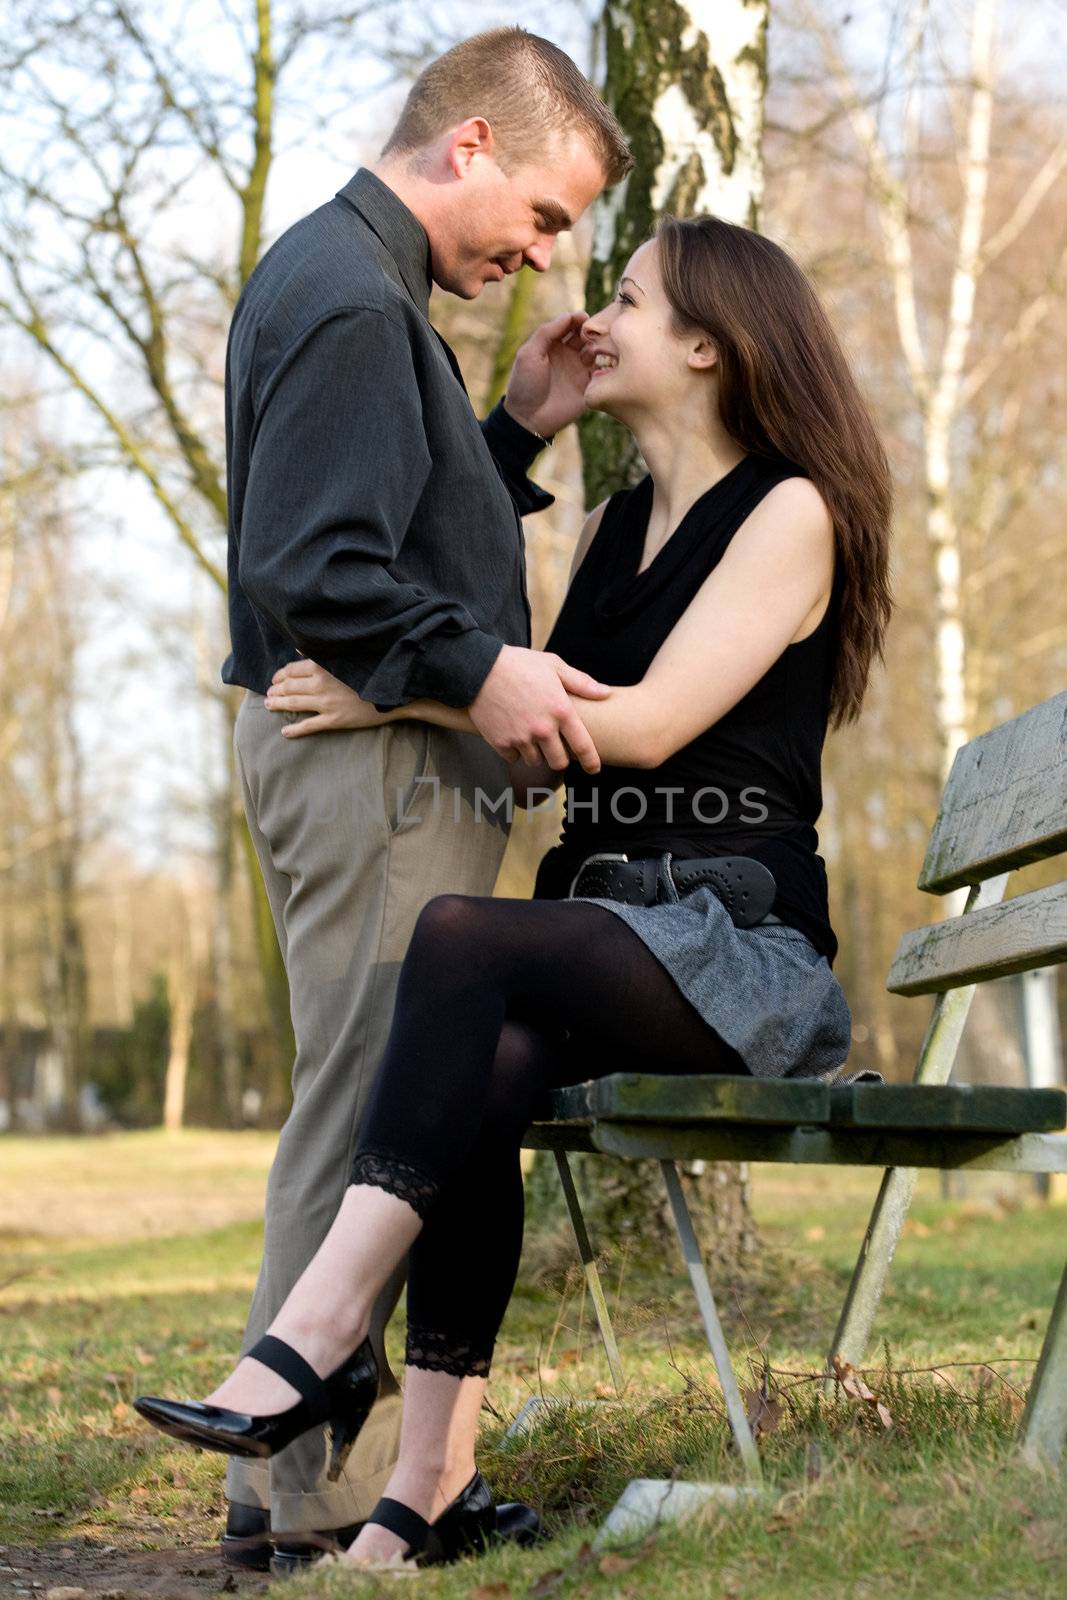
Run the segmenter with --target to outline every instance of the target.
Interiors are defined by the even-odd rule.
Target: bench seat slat
[[[891,992],[909,996],[936,992],[1067,960],[1067,883],[1060,883],[905,934],[901,940],[885,987]]]
[[[791,1128],[723,1123],[657,1125],[620,1121],[602,1121],[592,1127],[574,1126],[575,1148],[596,1150],[617,1156],[678,1160],[743,1161],[830,1166],[911,1167],[935,1170],[965,1168],[1006,1172],[1067,1172],[1067,1136],[1056,1134],[1023,1134],[1009,1139],[990,1133],[804,1126]],[[535,1123],[524,1138],[524,1144],[537,1148],[539,1129]]]
[[[736,1076],[683,1074],[619,1073],[558,1089],[552,1093],[550,1115],[562,1122],[607,1118],[664,1123],[699,1120],[790,1126],[800,1123],[827,1123],[830,1113],[829,1088],[813,1080],[768,1080]]]
[[[831,1120],[834,1126],[911,1130],[989,1132],[1008,1135],[1062,1131],[1067,1123],[1067,1094],[1060,1090],[978,1085],[894,1085],[859,1084],[831,1089]]]

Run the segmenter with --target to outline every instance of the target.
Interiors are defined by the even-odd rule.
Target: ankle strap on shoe
[[[390,1497],[381,1497],[367,1519],[369,1523],[380,1524],[407,1541],[411,1556],[420,1552],[426,1547],[431,1524],[411,1508]]]
[[[332,1403],[328,1390],[324,1382],[304,1358],[286,1342],[267,1333],[246,1354],[269,1368],[291,1385],[311,1407],[325,1416],[329,1414]]]

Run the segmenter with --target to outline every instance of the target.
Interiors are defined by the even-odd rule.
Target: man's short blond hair
[[[576,132],[600,160],[608,187],[617,183],[633,168],[633,157],[619,123],[568,55],[546,39],[518,27],[502,27],[471,36],[437,58],[424,69],[412,86],[398,121],[381,152],[382,157],[415,153],[432,144],[446,131],[473,116],[484,116],[493,130],[497,162],[506,173],[528,164],[550,160],[559,139]]]

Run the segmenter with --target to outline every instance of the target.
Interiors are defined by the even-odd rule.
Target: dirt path
[[[49,1546],[0,1546],[0,1596],[53,1595],[53,1600],[128,1600],[148,1596],[179,1600],[197,1600],[206,1595],[240,1592],[250,1596],[264,1592],[270,1581],[267,1574],[247,1572],[223,1563],[216,1547],[196,1546],[175,1550],[134,1550],[118,1548],[96,1539],[75,1538]]]

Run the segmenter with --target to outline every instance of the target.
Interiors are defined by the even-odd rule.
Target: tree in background
[[[1036,45],[1024,55],[1011,48],[994,0],[977,0],[952,14],[916,1],[889,16],[876,54],[863,18],[839,18],[805,0],[784,0],[777,15],[781,69],[772,75],[768,149],[769,201],[777,236],[809,267],[856,359],[889,443],[898,488],[893,580],[898,599],[885,672],[875,675],[863,717],[854,730],[827,742],[826,831],[834,909],[842,934],[840,969],[857,1021],[856,1050],[892,1077],[911,1072],[925,1025],[925,1007],[885,994],[885,975],[901,931],[940,913],[940,905],[914,888],[945,776],[959,743],[1061,689],[1067,669],[1067,622],[1055,596],[1067,550],[1064,528],[1061,407],[1067,322],[1063,298],[1067,147],[1063,134],[1062,89],[1043,72]],[[984,1010],[993,998],[980,989],[968,1031],[995,1051],[999,1031]],[[1024,888],[1046,882],[1048,867],[1035,868]]]
[[[603,96],[624,129],[635,155],[635,166],[624,182],[600,198],[594,212],[594,236],[586,286],[586,308],[593,312],[611,299],[630,254],[651,235],[661,213],[685,217],[708,211],[749,227],[758,227],[763,190],[762,140],[767,64],[768,0],[689,0],[630,0],[606,5],[599,24]],[[611,418],[590,412],[580,423],[587,509],[643,473],[631,435]]]
[[[600,198],[594,213],[594,238],[586,285],[586,307],[592,313],[611,299],[629,256],[653,231],[658,217],[666,212],[682,218],[709,211],[752,228],[758,227],[763,189],[762,148],[769,0],[719,0],[713,5],[692,0],[610,0],[600,21],[603,62],[603,97],[620,121],[635,154],[635,166],[624,182]],[[738,1267],[755,1246],[755,1230],[748,1203],[747,1173],[733,1164],[686,1163],[707,1250],[720,1271]],[[644,1231],[655,1218],[664,1243],[672,1239],[669,1209],[655,1162],[599,1164],[600,1217],[614,1236],[636,1226]],[[632,436],[613,419],[591,411],[580,422],[586,509],[644,473]]]
[[[0,242],[0,319],[20,333],[83,404],[93,425],[70,455],[86,466],[111,466],[134,476],[217,597],[224,597],[226,510],[221,384],[225,329],[238,295],[266,245],[268,184],[279,159],[295,140],[310,152],[348,126],[360,79],[374,92],[443,48],[429,20],[372,0],[353,6],[283,0],[203,1],[194,19],[131,0],[93,0],[74,10],[62,0],[13,0],[0,53],[0,197],[5,225]],[[215,933],[217,990],[224,999],[233,986],[225,970],[233,942],[228,916],[235,852],[245,862],[265,994],[277,1042],[277,1071],[287,1083],[292,1054],[288,991],[267,899],[234,786],[230,736],[240,694],[216,689],[223,719],[226,782],[215,806],[219,920]],[[391,12],[388,43],[380,35],[385,11]],[[233,1032],[223,1005],[219,1025]]]
[[[897,92],[879,118],[851,73],[840,42],[825,18],[811,14],[836,95],[867,166],[867,192],[878,225],[885,276],[892,299],[897,342],[921,435],[922,484],[936,608],[936,708],[943,783],[959,746],[977,733],[975,683],[969,682],[963,582],[965,528],[961,512],[969,455],[957,446],[975,415],[983,391],[1012,360],[1030,357],[1061,299],[1067,268],[1067,246],[1043,240],[1032,254],[1040,214],[1067,171],[1067,133],[1030,126],[1018,141],[1019,117],[1010,87],[997,105],[998,0],[974,0],[964,22],[967,69],[958,77],[946,59],[944,28],[930,13],[928,0],[912,0],[906,11]],[[1019,484],[1009,460],[1000,459],[999,487],[970,506],[971,515],[993,519]],[[1011,273],[1009,295],[1003,275],[1014,251],[1025,252],[1029,271]],[[1031,154],[1031,171],[1019,189],[1014,160]],[[1065,640],[1063,617],[1051,620],[1055,640]],[[1036,163],[1032,159],[1034,133],[1047,144]]]
[[[76,724],[79,649],[85,632],[81,608],[85,584],[74,553],[73,522],[56,476],[57,458],[37,427],[32,405],[7,411],[0,441],[0,671],[7,686],[0,723],[0,988],[3,1069],[0,1086],[13,1119],[18,1113],[14,1066],[22,1017],[46,1024],[57,1082],[49,1091],[56,1123],[71,1131],[79,1128],[88,1039],[88,986],[81,902],[83,858],[87,831],[83,755]]]

